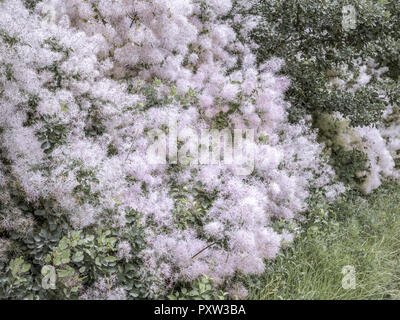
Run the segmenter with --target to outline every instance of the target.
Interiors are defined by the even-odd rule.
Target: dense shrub
[[[258,274],[264,271],[264,259],[274,258],[282,243],[292,239],[290,231],[274,229],[274,219],[296,219],[306,208],[309,195],[317,190],[331,199],[344,188],[335,179],[309,122],[289,123],[286,115],[291,106],[282,99],[290,81],[277,74],[283,62],[275,57],[257,69],[247,33],[254,25],[252,21],[234,14],[230,1],[87,1],[58,1],[26,2],[5,0],[0,3],[0,48],[1,120],[0,215],[2,270],[2,296],[9,298],[149,298],[162,296],[175,286],[186,287],[184,283],[209,276],[212,286],[230,290],[232,296],[243,296],[245,289],[238,283],[241,274]],[[187,163],[151,165],[146,152],[151,142],[147,135],[154,128],[168,133],[170,117],[175,117],[179,125],[179,147],[185,141],[183,128],[191,128],[196,132],[203,128],[234,129],[255,129],[255,141],[247,145],[255,155],[255,169],[251,175],[238,175],[234,166]],[[52,268],[56,269],[57,281],[46,290],[40,285],[43,277],[50,277]],[[231,28],[242,24],[241,37]]]
[[[400,142],[398,133],[399,117],[399,88],[400,62],[398,53],[400,46],[398,35],[400,31],[399,2],[387,0],[377,1],[293,1],[268,0],[258,1],[245,13],[257,17],[258,25],[250,34],[258,45],[257,52],[258,62],[262,63],[274,55],[284,59],[286,63],[281,71],[293,81],[286,95],[292,106],[289,110],[289,119],[293,122],[299,121],[308,115],[312,116],[314,127],[318,128],[321,138],[331,149],[331,158],[344,181],[350,181],[367,193],[379,186],[383,177],[399,177],[398,168]],[[345,7],[350,5],[355,9],[355,23],[350,29],[342,22],[346,16]],[[363,167],[360,158],[362,152],[367,159]],[[343,164],[343,149],[347,154],[348,161]]]

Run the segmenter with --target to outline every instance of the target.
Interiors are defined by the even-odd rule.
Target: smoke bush
[[[283,242],[292,238],[288,232],[280,233],[271,228],[273,219],[296,219],[306,208],[310,190],[318,189],[330,198],[343,191],[343,186],[335,183],[334,172],[322,157],[323,145],[316,143],[316,135],[306,120],[292,125],[287,120],[288,103],[283,100],[290,81],[278,73],[283,61],[275,58],[261,68],[257,67],[251,50],[254,46],[245,34],[252,24],[235,16],[230,1],[163,0],[137,1],[73,0],[69,1],[53,0],[40,2],[32,13],[18,0],[5,0],[0,3],[1,150],[2,158],[0,177],[2,214],[0,227],[4,230],[13,229],[22,233],[21,223],[32,228],[33,220],[12,210],[18,210],[12,199],[17,195],[38,209],[44,201],[51,201],[60,218],[65,216],[72,229],[81,229],[96,226],[118,229],[127,228],[126,210],[140,212],[147,247],[140,252],[143,268],[166,284],[156,289],[161,292],[178,281],[191,281],[206,275],[213,278],[215,284],[221,284],[239,274],[261,274],[264,269],[264,259],[274,259]],[[255,141],[251,144],[255,157],[255,168],[251,175],[238,175],[232,165],[173,164],[155,165],[149,163],[147,152],[151,142],[146,134],[153,129],[167,130],[171,116],[178,120],[178,135],[187,127],[197,132],[207,128],[230,129],[255,129]],[[121,240],[118,256],[129,260],[134,248]],[[103,280],[99,279],[93,290],[86,293],[84,297],[103,296]],[[233,23],[246,25],[239,39],[232,27]],[[123,297],[122,288],[114,294]]]

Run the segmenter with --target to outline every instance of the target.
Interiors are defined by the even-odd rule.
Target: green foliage
[[[0,269],[0,299],[78,299],[85,291],[102,278],[115,278],[115,286],[122,287],[126,292],[127,299],[139,299],[160,298],[160,293],[157,289],[162,287],[160,280],[144,270],[141,252],[147,247],[141,213],[134,210],[128,209],[126,213],[127,223],[124,228],[118,228],[94,226],[78,231],[73,231],[66,217],[60,212],[52,201],[42,201],[41,207],[33,208],[28,204],[21,202],[18,206],[22,212],[23,216],[35,218],[36,224],[32,231],[26,234],[18,230],[2,232],[2,242],[7,241],[7,250],[1,252]],[[118,244],[123,241],[128,242],[131,249],[128,257],[118,256]]]
[[[27,299],[31,299],[34,297],[31,293],[33,283],[32,278],[29,272],[31,268],[31,264],[25,262],[23,257],[19,257],[11,260],[10,261],[9,265],[3,273],[0,273],[0,297],[7,297],[13,299],[20,299],[22,298]]]
[[[345,150],[341,147],[335,147],[332,156],[331,160],[335,166],[337,174],[341,180],[347,183],[358,185],[363,182],[363,177],[357,174],[367,169],[367,155],[359,150],[355,149],[349,150]]]
[[[228,297],[228,293],[221,290],[216,290],[212,283],[212,279],[206,276],[204,276],[187,285],[187,287],[183,287],[176,291],[175,291],[166,297],[170,300],[226,300]]]
[[[0,29],[0,37],[3,41],[5,43],[11,47],[18,43],[20,40],[17,38],[10,35],[2,29]]]
[[[11,262],[9,266],[0,264],[0,299],[18,299],[22,297],[41,299],[76,299],[85,289],[93,284],[99,277],[109,275],[117,272],[116,244],[117,238],[111,235],[112,231],[99,228],[91,228],[79,231],[72,231],[65,216],[61,215],[52,201],[43,201],[41,208],[33,208],[23,202],[19,206],[25,216],[34,215],[36,222],[36,227],[28,234],[19,233],[19,231],[9,231],[6,238],[12,241],[12,249],[8,250],[8,255]],[[30,267],[28,271],[27,267],[28,263]],[[48,284],[48,288],[43,284]]]
[[[341,180],[348,185],[356,187],[364,182],[366,172],[369,168],[367,155],[361,147],[359,139],[353,139],[350,145],[346,144],[341,136],[355,137],[353,130],[351,126],[351,121],[340,119],[325,114],[319,116],[316,125],[320,128],[319,135],[319,140],[329,146],[329,160],[331,165],[335,167],[336,173]]]
[[[38,121],[37,108],[39,104],[40,98],[36,95],[29,95],[26,104],[22,105],[19,106],[27,110],[27,119],[24,124],[24,126],[28,126],[32,125]]]
[[[42,1],[43,0],[24,0],[23,2],[26,8],[32,11],[33,11],[38,3]]]
[[[12,65],[6,63],[0,62],[0,72],[4,74],[7,81],[15,81],[13,67],[12,69]]]
[[[201,185],[189,189],[185,186],[181,187],[175,185],[171,189],[171,193],[175,201],[175,208],[173,212],[174,219],[176,228],[185,229],[189,226],[193,227],[197,226],[200,230],[203,224],[202,220],[211,206],[216,196],[208,193],[204,191]],[[188,200],[193,196],[195,198],[192,200]]]
[[[119,239],[127,241],[131,247],[131,258],[121,260],[118,264],[118,283],[126,290],[128,299],[152,299],[160,297],[159,293],[153,290],[154,288],[154,283],[160,285],[159,280],[154,276],[147,272],[141,267],[143,263],[142,258],[140,255],[141,251],[146,248],[145,233],[144,225],[142,223],[142,215],[135,210],[129,209],[126,213],[127,225],[124,229],[116,231],[115,232]]]
[[[256,53],[260,62],[267,60],[274,55],[285,59],[286,64],[282,71],[290,77],[292,84],[287,95],[292,105],[289,116],[291,120],[297,122],[307,114],[329,113],[337,111],[350,118],[353,126],[366,125],[380,120],[385,103],[379,93],[383,85],[373,78],[368,88],[355,93],[342,90],[329,90],[327,85],[333,76],[342,76],[340,66],[347,65],[355,75],[358,71],[353,60],[372,58],[381,65],[389,68],[385,86],[393,85],[400,75],[400,59],[397,53],[400,45],[398,37],[400,30],[400,4],[396,1],[353,0],[345,1],[314,0],[310,1],[282,0],[262,0],[249,13],[262,16],[261,22],[251,35],[260,46]],[[356,28],[348,30],[342,28],[343,9],[344,5],[353,5],[356,12]],[[389,94],[390,99],[395,98],[393,94]]]
[[[88,203],[97,204],[99,197],[99,192],[93,192],[91,187],[91,183],[98,183],[98,179],[97,179],[95,171],[93,169],[79,168],[76,175],[77,182],[80,183],[74,187],[74,195],[80,203],[90,202]]]
[[[116,264],[118,259],[114,255],[116,248],[116,243],[117,239],[111,236],[111,230],[104,231],[99,229],[96,234],[89,234],[85,235],[80,231],[74,231],[65,236],[61,239],[56,247],[46,256],[45,261],[46,265],[41,269],[42,275],[45,271],[43,268],[53,266],[57,276],[57,282],[54,290],[60,291],[57,295],[65,296],[65,298],[77,298],[78,293],[82,288],[85,282],[95,278],[110,274],[116,271]]]
[[[152,82],[148,82],[138,81],[137,86],[134,88],[130,83],[129,89],[130,93],[135,93],[144,95],[145,100],[145,104],[141,103],[137,106],[142,110],[146,110],[153,107],[159,107],[167,105],[175,102],[179,104],[186,110],[190,105],[194,105],[197,100],[197,93],[191,88],[183,95],[178,93],[177,88],[173,84],[169,83],[164,83],[159,79],[155,78]],[[169,94],[162,93],[162,90],[160,88],[169,89]]]
[[[400,293],[399,271],[397,267],[400,261],[398,232],[400,225],[400,213],[398,205],[400,198],[400,189],[399,184],[384,184],[372,194],[368,196],[363,196],[357,192],[351,191],[331,205],[327,205],[319,200],[314,203],[313,209],[309,211],[307,219],[302,225],[303,232],[299,234],[293,245],[280,252],[276,260],[268,262],[266,271],[263,277],[256,279],[248,279],[249,299],[395,299],[399,299]],[[343,289],[342,284],[342,268],[347,265],[355,266],[356,289]]]
[[[97,278],[117,272],[116,264],[118,260],[115,256],[117,239],[111,236],[111,231],[99,229],[94,232],[73,231],[62,237],[56,244],[50,245],[50,249],[45,256],[41,250],[51,235],[43,228],[38,235],[33,235],[32,240],[26,240],[28,250],[24,253],[32,255],[36,253],[39,254],[32,259],[32,265],[24,262],[24,258],[20,257],[12,260],[9,266],[0,278],[2,286],[0,293],[1,298],[19,298],[23,295],[43,299],[76,299],[82,291],[86,285],[91,285]],[[50,283],[48,288],[43,285],[46,277],[50,277]],[[54,274],[50,273],[54,270]]]
[[[55,52],[59,52],[64,54],[65,58],[68,58],[72,50],[72,49],[66,47],[62,45],[58,42],[56,38],[52,37],[45,40],[44,41],[42,46],[48,46],[50,49],[51,50]]]
[[[54,121],[51,116],[43,117],[44,125],[37,131],[38,140],[41,144],[41,147],[46,154],[49,154],[58,146],[65,143],[68,135],[68,130],[66,125],[55,122]]]

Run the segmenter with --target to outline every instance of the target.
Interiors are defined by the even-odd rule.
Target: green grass
[[[249,299],[396,299],[400,299],[400,186],[393,184],[385,184],[372,194],[364,197],[353,193],[348,194],[329,207],[318,206],[310,212],[309,221],[304,232],[298,237],[293,246],[286,249],[275,260],[268,263],[267,270],[258,285],[252,285],[249,291]],[[341,271],[347,264],[355,267],[356,289],[342,289],[342,283],[343,275]]]

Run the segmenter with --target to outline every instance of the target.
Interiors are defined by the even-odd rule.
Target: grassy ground
[[[315,208],[310,214],[310,221],[302,235],[298,238],[293,246],[284,250],[276,260],[270,262],[265,275],[261,280],[262,285],[254,286],[250,291],[249,299],[400,299],[400,185],[386,184],[367,197],[362,197],[356,194],[348,194],[329,208]],[[342,289],[342,283],[343,276],[342,268],[347,265],[355,267],[355,289]]]

